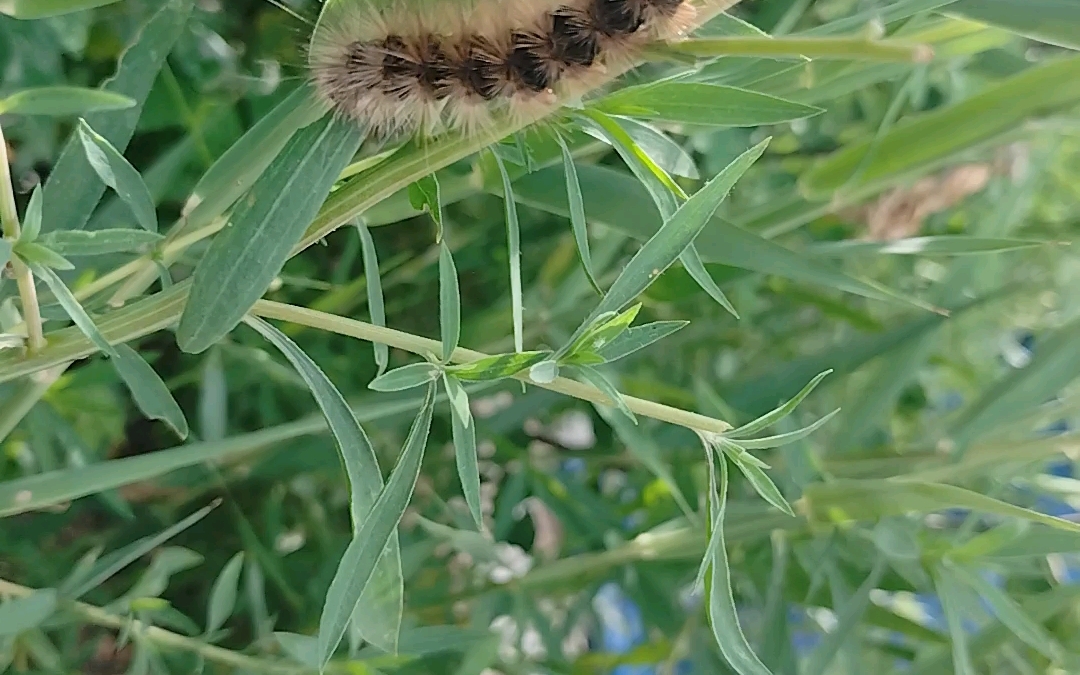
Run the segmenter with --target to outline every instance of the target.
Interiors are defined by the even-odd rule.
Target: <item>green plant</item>
[[[305,84],[266,86],[222,35],[271,56],[286,11],[254,2],[212,10],[185,0],[0,2],[0,58],[16,76],[0,90],[0,154],[0,255],[14,283],[0,286],[0,434],[6,454],[0,491],[0,661],[21,670],[67,670],[101,652],[133,672],[202,668],[278,672],[604,672],[620,664],[693,662],[694,672],[815,673],[901,668],[921,672],[1031,672],[1075,668],[1074,588],[1059,582],[1080,525],[1043,512],[1037,496],[1074,496],[1074,480],[1042,474],[1048,461],[1073,456],[1074,436],[1043,434],[1046,424],[1073,417],[1079,362],[1076,308],[1066,290],[1077,266],[1067,247],[1077,213],[1075,113],[1080,97],[1080,12],[1057,0],[1040,0],[1049,23],[1019,0],[773,1],[705,13],[694,40],[650,49],[650,63],[546,123],[372,149],[360,128],[324,115]],[[600,584],[614,579],[636,599],[653,639],[620,654],[563,649],[600,611],[590,605]],[[929,626],[901,603],[913,594],[937,595],[945,628]],[[1032,355],[1012,344],[1013,369],[997,360],[1001,338],[1022,327],[1038,336]],[[117,65],[100,90],[72,86],[106,61]],[[795,613],[812,623],[813,649],[794,649]],[[39,161],[51,167],[43,186],[16,189]],[[64,52],[78,68],[57,58],[31,73],[27,58]],[[299,50],[290,37],[275,57],[295,61]],[[953,391],[963,400],[956,413],[941,403]],[[559,426],[585,424],[586,441]]]

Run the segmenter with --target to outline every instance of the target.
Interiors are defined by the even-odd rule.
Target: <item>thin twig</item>
[[[34,353],[44,348],[46,344],[43,332],[41,316],[33,277],[29,267],[13,254],[9,264],[16,280],[22,306],[28,340],[28,351]],[[9,167],[6,140],[0,127],[0,219],[4,238],[14,245],[20,235],[20,225],[14,195],[14,190]]]
[[[250,312],[261,317],[286,321],[389,346],[420,355],[441,354],[441,345],[438,341],[340,316],[292,305],[260,299]],[[702,415],[631,396],[624,396],[624,401],[634,413],[687,428],[718,433],[729,431],[732,427],[725,422]],[[600,405],[611,406],[615,405],[605,394],[595,387],[561,377],[547,383],[536,382],[528,377],[527,373],[520,373],[515,378],[530,384]],[[468,363],[490,356],[483,353],[458,347],[450,361],[457,363]]]

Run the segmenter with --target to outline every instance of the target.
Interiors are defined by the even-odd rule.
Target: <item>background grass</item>
[[[1080,11],[1071,0],[748,0],[709,20],[687,45],[655,48],[650,62],[541,124],[379,148],[361,130],[325,117],[303,82],[303,45],[321,8],[314,2],[151,0],[0,0],[0,126],[3,137],[0,360],[0,664],[17,672],[530,673],[1048,673],[1080,670],[1073,560],[1080,548],[1072,473],[1080,352],[1077,258],[1071,249],[1077,219]]]

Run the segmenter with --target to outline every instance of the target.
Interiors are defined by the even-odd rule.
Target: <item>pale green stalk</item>
[[[277,675],[300,675],[317,672],[317,669],[250,656],[203,642],[198,639],[185,636],[123,616],[113,614],[101,608],[81,602],[72,602],[67,608],[88,623],[115,630],[128,630],[136,633],[157,645],[199,654],[208,661],[239,670]],[[36,590],[0,579],[0,596],[19,598],[31,595]],[[326,671],[351,672],[346,664],[330,664]]]
[[[34,353],[44,348],[46,343],[43,332],[41,316],[33,277],[29,268],[18,257],[13,255],[9,263],[18,286],[26,328],[29,352]],[[9,166],[6,141],[0,127],[0,219],[2,226],[3,235],[13,246],[20,236],[20,227]]]
[[[286,321],[389,346],[423,356],[430,354],[441,354],[441,342],[388,328],[377,326],[356,320],[301,307],[260,299],[250,311],[260,317]],[[732,427],[725,422],[658,403],[630,396],[624,396],[624,401],[634,413],[687,428],[718,433],[729,431]],[[560,377],[548,383],[535,382],[525,372],[514,377],[524,382],[569,396],[600,405],[613,406],[613,402],[596,387]],[[453,353],[450,360],[455,363],[468,363],[490,356],[483,353],[459,347]]]

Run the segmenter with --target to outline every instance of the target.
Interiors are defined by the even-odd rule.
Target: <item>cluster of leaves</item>
[[[1047,461],[1073,456],[1074,435],[1045,430],[1076,415],[1080,307],[1058,288],[1076,278],[1076,262],[1060,244],[1075,236],[1080,12],[1063,0],[766,1],[709,16],[691,40],[650,50],[654,61],[535,129],[504,121],[482,134],[422,140],[372,155],[363,128],[326,116],[305,84],[281,83],[242,51],[287,62],[302,50],[273,43],[291,13],[264,2],[198,9],[192,0],[0,0],[1,117],[0,260],[13,283],[0,281],[0,514],[11,527],[0,533],[0,664],[52,672],[102,657],[133,674],[199,668],[283,672],[601,672],[627,663],[749,674],[887,671],[1013,673],[1078,667],[1068,557],[1080,549],[1080,525],[1047,512],[1047,497],[1074,498],[1075,480],[1043,474]],[[637,603],[649,632],[634,649],[580,654],[562,648],[584,626],[602,638],[609,613],[594,604],[600,584],[616,581]],[[967,201],[940,172],[974,167],[984,179]],[[944,204],[913,224],[894,208],[905,199]],[[587,443],[558,428],[587,402]],[[866,239],[862,221],[885,218],[897,241]],[[998,345],[1021,326],[1037,336],[1034,351],[1009,336],[1003,365]],[[514,549],[535,567],[517,570]]]

